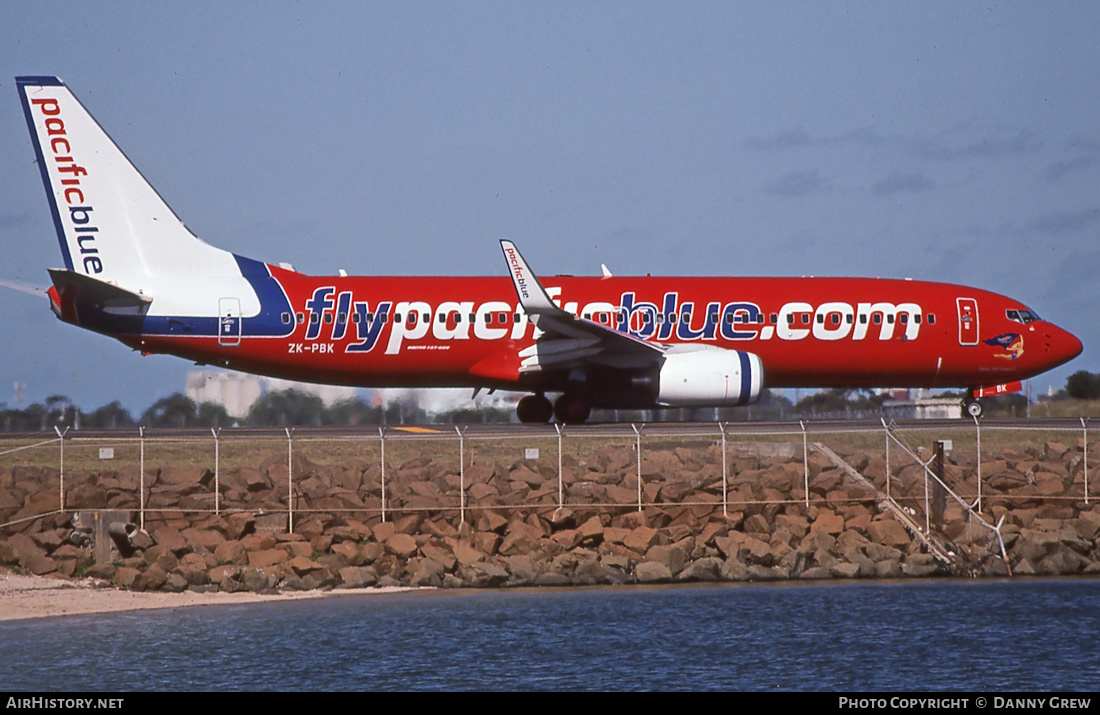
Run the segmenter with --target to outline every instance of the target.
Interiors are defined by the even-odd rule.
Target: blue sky
[[[1082,338],[1086,352],[1074,362],[1033,382],[1039,393],[1077,369],[1099,370],[1100,323],[1092,313],[1100,282],[1100,42],[1100,3],[284,3],[7,3],[0,8],[0,204],[1,278],[44,284],[61,259],[12,77],[22,74],[60,75],[194,232],[212,244],[258,259],[290,262],[306,273],[503,275],[497,238],[512,238],[539,273],[598,274],[602,262],[618,274],[891,276],[961,283],[1012,295]],[[62,392],[89,409],[117,398],[135,413],[182,387],[189,362],[165,356],[141,357],[112,340],[63,325],[34,297],[0,290],[0,327],[10,340],[0,354],[0,402],[13,403],[12,382],[25,382],[27,403]]]

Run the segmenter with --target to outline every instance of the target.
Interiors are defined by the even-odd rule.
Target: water
[[[130,691],[135,690],[712,690],[1095,690],[1100,687],[1100,580],[1073,581],[870,583],[831,585],[761,585],[670,588],[399,594],[73,617],[0,624],[0,645],[6,661],[0,672],[0,690]]]

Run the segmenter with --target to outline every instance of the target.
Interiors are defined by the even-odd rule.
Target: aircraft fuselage
[[[548,294],[566,311],[618,331],[666,344],[697,344],[756,353],[766,367],[766,387],[974,387],[1027,379],[1067,360],[1081,350],[1075,337],[1047,321],[1010,319],[1006,314],[1028,311],[1019,301],[987,291],[947,284],[903,280],[842,278],[557,277],[543,280]],[[312,277],[271,266],[261,313],[243,317],[232,310],[236,296],[222,296],[218,321],[183,317],[149,319],[136,334],[104,331],[145,352],[170,353],[201,362],[296,379],[358,386],[458,386],[564,390],[561,371],[521,376],[518,353],[533,344],[536,329],[518,303],[509,279],[494,277]]]

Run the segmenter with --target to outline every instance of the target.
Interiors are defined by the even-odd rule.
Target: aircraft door
[[[959,297],[957,301],[957,306],[959,325],[959,345],[968,346],[978,345],[979,325],[978,307],[976,299]]]
[[[220,346],[232,347],[239,346],[241,339],[241,311],[239,298],[233,297],[221,297],[219,301],[218,324],[218,342]]]

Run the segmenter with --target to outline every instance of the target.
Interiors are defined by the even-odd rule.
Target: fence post
[[[892,500],[891,491],[890,449],[890,440],[889,427],[886,422],[885,418],[879,418],[884,428],[885,442],[885,478],[886,494],[887,498]]]
[[[54,429],[59,439],[60,452],[59,459],[60,483],[60,511],[64,512],[65,508],[65,485],[64,462],[64,438],[69,430],[68,426],[63,433],[55,424]]]
[[[930,503],[929,482],[928,478],[929,470],[927,463],[923,464],[924,474],[924,508],[926,519],[926,527],[925,534],[930,536]]]
[[[722,481],[722,494],[723,514],[724,518],[728,518],[727,457],[727,439],[725,427],[720,420],[717,424],[721,434]]]
[[[460,430],[456,424],[455,429],[458,436],[460,444],[460,525],[464,525],[465,521],[464,517],[465,503],[464,468],[464,435],[468,426],[465,426]]]
[[[385,427],[379,427],[380,441],[380,455],[381,477],[381,519],[383,523],[386,521],[386,499],[385,462]]]
[[[143,532],[145,529],[145,501],[144,478],[145,471],[144,468],[144,426],[139,426],[139,468],[140,472],[139,477],[139,487],[140,493],[139,497],[140,519],[140,527]]]
[[[931,511],[933,516],[936,516],[938,528],[942,528],[946,503],[946,493],[944,489],[946,484],[945,459],[945,441],[938,440],[933,443],[933,454],[932,463],[934,467],[933,473],[936,478],[935,482],[931,485],[932,491]]]
[[[562,443],[562,437],[565,425],[555,422],[554,426],[557,433],[558,449],[558,510],[563,509],[563,490]]]
[[[973,416],[976,429],[977,468],[977,491],[976,508],[979,513],[982,509],[982,485],[981,462],[982,457],[981,442],[981,436],[980,421],[978,416]]]
[[[1087,469],[1088,447],[1088,428],[1087,430],[1088,416],[1080,418],[1083,429],[1083,462],[1084,494],[1084,499],[1086,506],[1089,502],[1088,473]]]
[[[808,483],[808,454],[807,435],[805,422],[800,419],[799,423],[802,431],[803,441],[804,480],[804,494],[805,506],[808,511],[810,505]]]
[[[644,422],[641,428],[637,427],[634,423],[631,423],[632,428],[635,432],[636,436],[637,482],[638,480],[637,495],[637,501],[638,511],[642,513],[642,479],[641,475],[642,469],[641,440],[641,433],[645,426]]]
[[[215,513],[220,515],[220,454],[219,437],[221,428],[210,428],[215,442]]]
[[[294,534],[293,523],[293,491],[292,468],[292,428],[284,428],[288,439],[288,533]]]

